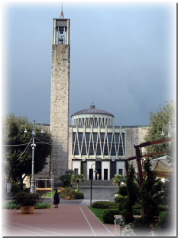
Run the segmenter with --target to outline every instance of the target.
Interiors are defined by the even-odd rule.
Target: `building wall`
[[[135,156],[135,152],[134,145],[137,145],[143,142],[148,130],[148,127],[146,126],[130,126],[125,128],[126,138],[126,150],[125,157],[128,158],[134,156]]]
[[[76,141],[76,133],[78,138],[85,138],[86,133],[105,133],[107,139],[107,133],[113,133],[111,134],[118,133],[123,134],[124,141],[121,141],[123,154],[118,155],[103,155],[97,154],[91,155],[82,154],[80,149],[80,154],[74,154],[73,146],[70,145],[70,169],[78,171],[78,173],[83,170],[81,169],[83,166],[83,160],[86,164],[86,171],[83,173],[87,180],[90,179],[90,170],[93,169],[93,180],[97,179],[96,173],[99,167],[100,175],[100,179],[105,180],[105,179],[109,180],[113,178],[115,174],[121,174],[125,175],[126,173],[125,168],[125,164],[124,160],[130,157],[135,156],[135,152],[134,145],[137,145],[143,142],[148,129],[148,127],[142,126],[133,126],[117,127],[119,126],[113,127],[79,127],[71,126],[70,129],[70,138],[74,132],[74,135],[71,142],[71,139],[69,144],[75,145],[74,140]],[[98,168],[98,160],[100,163]],[[80,132],[80,137],[79,135]]]
[[[100,169],[99,171],[100,175],[100,179],[104,180],[107,172],[108,179],[112,179],[116,173],[117,174],[122,173],[124,176],[126,173],[125,168],[125,164],[124,160],[130,157],[135,156],[135,152],[134,145],[137,145],[143,142],[148,129],[148,127],[144,126],[123,126],[122,128],[118,126],[114,127],[104,127],[100,128],[96,127],[97,128],[89,127],[80,127],[80,128],[73,126],[69,126],[69,132],[68,145],[69,151],[67,159],[68,162],[67,165],[62,172],[60,170],[56,170],[56,176],[57,178],[68,169],[77,170],[78,174],[83,173],[88,181],[90,177],[90,169],[93,168],[93,180],[97,179],[97,175],[98,163],[100,164]],[[125,133],[125,144],[124,149],[125,153],[121,156],[96,156],[94,155],[90,156],[82,155],[75,156],[72,151],[73,151],[73,132],[77,132],[75,131],[82,132],[104,132],[104,131],[109,133],[114,132],[120,132]],[[42,178],[50,178],[50,173],[53,165],[53,167],[59,164],[59,161],[56,161],[52,158],[47,158],[48,163],[45,167],[42,172],[35,177]],[[47,130],[49,129],[49,126],[46,126]],[[61,163],[63,163],[62,161],[61,159]]]
[[[53,142],[53,146],[51,158],[51,168],[55,183],[58,183],[58,179],[68,168],[68,152],[69,130],[69,95],[70,73],[70,46],[61,44],[62,45],[52,45],[52,80],[51,103],[51,107],[50,130],[52,137]]]

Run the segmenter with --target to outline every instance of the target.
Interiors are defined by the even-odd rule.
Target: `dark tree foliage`
[[[122,212],[122,215],[126,224],[133,222],[134,218],[133,217],[133,205],[137,202],[139,201],[139,189],[138,184],[135,179],[135,171],[133,165],[130,165],[129,170],[129,174],[126,181],[127,191],[127,198],[125,200],[124,204],[124,208]]]
[[[26,176],[31,174],[32,154],[31,143],[32,145],[32,131],[33,125],[29,122],[27,118],[19,117],[15,117],[15,114],[10,114],[3,123],[3,135],[4,155],[3,162],[6,169],[7,177],[15,182],[19,182],[20,181],[23,185],[23,180]],[[47,156],[49,156],[51,151],[51,138],[50,133],[46,132],[42,134],[40,132],[40,128],[35,128],[36,133],[35,140],[36,147],[35,148],[35,154],[34,158],[35,162],[34,171],[36,173],[40,172],[44,168],[46,161]],[[25,128],[27,129],[27,133],[24,133]]]
[[[66,172],[58,178],[62,181],[63,185],[63,187],[71,187],[72,186],[71,181],[72,176],[74,173],[74,171],[72,170],[66,170],[68,171],[64,171]]]
[[[161,203],[162,191],[162,183],[159,178],[158,180],[156,177],[156,172],[152,171],[151,168],[151,164],[149,159],[147,159],[144,161],[144,165],[143,165],[145,173],[145,177],[142,188],[141,189],[141,194],[142,200],[144,204],[146,213],[147,220],[149,224],[154,223],[155,218],[153,217],[158,216],[159,216],[159,204]]]

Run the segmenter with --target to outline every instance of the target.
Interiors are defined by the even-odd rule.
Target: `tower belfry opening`
[[[62,3],[60,18],[57,18],[53,19],[53,44],[56,45],[69,45],[70,43],[70,21],[69,19],[65,19],[64,16],[63,8],[63,4]]]
[[[60,18],[58,19],[53,19],[54,22],[53,23],[54,26],[53,31],[53,44],[57,45],[61,44],[65,44],[66,45],[70,44],[69,41],[69,34],[70,36],[69,29],[69,19]]]

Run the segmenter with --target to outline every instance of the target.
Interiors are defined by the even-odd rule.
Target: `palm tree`
[[[119,185],[118,186],[118,190],[119,190],[121,183],[121,182],[125,182],[126,180],[124,176],[119,174],[116,174],[114,178],[112,178],[113,182],[113,184]]]
[[[77,191],[79,191],[80,190],[79,185],[79,183],[85,181],[84,176],[83,174],[73,174],[71,178],[71,183],[73,183],[77,182]]]

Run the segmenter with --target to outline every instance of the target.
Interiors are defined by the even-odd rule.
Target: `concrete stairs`
[[[117,187],[117,185],[113,185],[113,180],[92,180],[92,187],[97,188],[113,187]],[[80,183],[80,188],[90,188],[91,186],[91,180],[87,180],[85,181]],[[74,184],[73,187],[76,188],[76,184]]]

